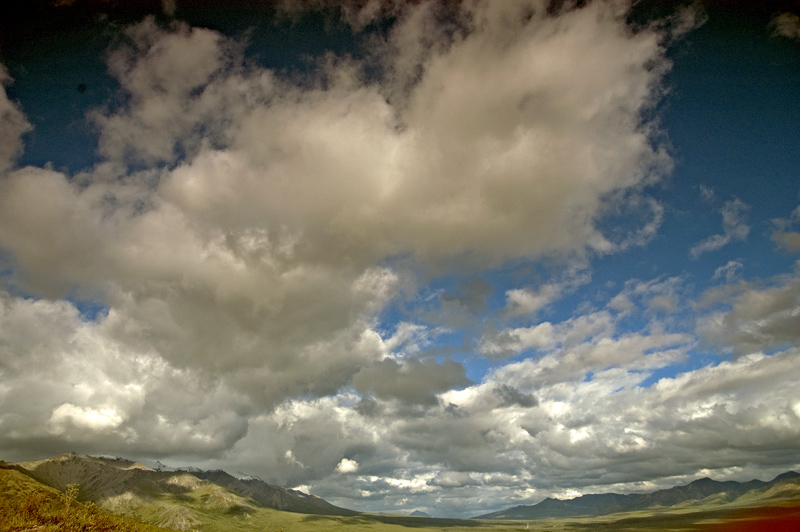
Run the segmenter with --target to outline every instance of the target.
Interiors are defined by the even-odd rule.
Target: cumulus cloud
[[[746,213],[750,208],[740,200],[736,199],[731,201],[726,202],[721,211],[723,222],[723,233],[713,235],[691,247],[690,252],[690,256],[695,259],[704,253],[717,250],[732,242],[745,240],[749,234],[750,228],[746,221]]]
[[[167,453],[201,456],[213,455],[228,448],[246,432],[248,408],[240,395],[227,387],[204,380],[193,371],[175,369],[153,352],[131,350],[130,346],[114,341],[108,331],[117,317],[113,310],[102,323],[84,321],[75,307],[65,302],[32,301],[1,292],[0,297],[0,369],[4,380],[0,391],[2,447],[15,456],[30,452],[47,453],[58,452],[66,442],[77,451],[101,453],[106,449],[121,449],[144,454]]]
[[[108,54],[109,71],[121,85],[119,103],[93,111],[103,163],[77,177],[34,167],[11,172],[1,183],[0,244],[13,260],[16,282],[31,294],[56,299],[70,295],[96,300],[114,311],[104,328],[115,343],[155,354],[175,369],[196,371],[240,390],[258,404],[270,406],[297,394],[329,395],[360,373],[364,384],[387,352],[372,324],[375,315],[410,282],[411,270],[392,265],[391,257],[408,256],[415,265],[441,272],[450,267],[498,265],[515,258],[613,248],[594,224],[610,194],[659,176],[669,161],[653,143],[653,125],[642,122],[642,113],[655,103],[661,76],[667,65],[655,31],[630,32],[619,9],[599,2],[552,17],[536,3],[529,19],[515,17],[518,5],[465,4],[455,13],[465,31],[428,34],[420,30],[440,24],[426,6],[406,5],[379,56],[388,74],[377,83],[365,83],[358,59],[330,58],[302,85],[243,60],[243,45],[212,31],[175,22],[165,28],[150,18],[125,30],[121,45]],[[460,370],[448,363],[428,369],[447,372],[447,386],[464,382]],[[435,35],[438,43],[419,57],[412,42]],[[17,117],[14,138],[25,128],[20,113],[7,101],[6,110]],[[411,67],[421,73],[412,83],[400,82],[400,72]],[[442,388],[438,381],[431,390],[417,390],[428,404]],[[363,387],[410,401],[410,392]],[[465,304],[478,305],[477,295],[466,294]]]
[[[348,473],[353,473],[357,471],[359,467],[359,465],[357,461],[346,458],[343,458],[339,463],[336,468],[336,472],[347,474]]]

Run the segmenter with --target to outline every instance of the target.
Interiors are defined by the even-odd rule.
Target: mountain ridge
[[[142,520],[158,526],[182,530],[194,529],[203,519],[203,512],[211,510],[225,514],[246,516],[261,508],[307,514],[346,516],[358,515],[359,512],[337,507],[318,497],[272,485],[257,479],[240,480],[223,471],[184,470],[180,469],[167,471],[155,470],[136,462],[122,458],[88,456],[69,452],[56,457],[37,461],[15,463],[6,465],[49,487],[64,491],[71,485],[79,485],[78,500],[91,502],[109,512]]]
[[[770,490],[780,493],[786,491],[795,491],[800,493],[800,473],[789,471],[776,476],[772,481],[751,480],[746,482],[728,481],[717,481],[706,477],[695,480],[687,484],[641,494],[620,494],[616,493],[592,494],[564,500],[549,497],[534,505],[521,505],[473,517],[472,519],[494,519],[527,520],[573,517],[595,517],[617,513],[641,510],[690,506],[713,498],[717,503],[731,503],[750,494],[767,496]]]

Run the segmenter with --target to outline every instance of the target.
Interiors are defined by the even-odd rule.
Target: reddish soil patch
[[[697,530],[704,532],[800,532],[800,507],[764,507],[736,511],[727,516],[726,522],[703,525]]]

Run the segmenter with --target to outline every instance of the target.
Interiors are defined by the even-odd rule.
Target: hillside
[[[800,505],[800,474],[793,472],[787,472],[768,482],[757,480],[746,482],[725,481],[721,482],[706,478],[696,480],[688,484],[645,494],[592,494],[566,500],[548,498],[535,505],[524,505],[474,517],[476,519],[530,520],[575,517],[594,517],[625,512],[645,510],[688,508],[702,506],[736,505],[757,504],[777,499],[796,499]]]
[[[158,526],[180,530],[188,530],[214,519],[226,518],[247,519],[260,508],[265,508],[309,514],[338,515],[356,515],[356,512],[333,506],[320,498],[273,486],[257,480],[242,481],[222,471],[205,472],[169,471],[155,471],[135,462],[119,458],[94,457],[67,453],[54,458],[32,462],[23,462],[15,465],[18,470],[46,485],[62,491],[69,485],[79,485],[77,500],[91,502],[108,512],[137,519]]]
[[[358,515],[359,512],[335,506],[321,498],[313,495],[309,495],[296,490],[290,490],[269,484],[261,480],[253,478],[243,479],[236,478],[222,470],[213,471],[192,471],[193,476],[207,480],[254,500],[261,506],[286,511],[309,514],[335,515],[346,516]]]
[[[9,465],[2,463],[0,467],[0,531],[27,530],[43,532],[162,532],[164,529],[144,524],[134,520],[108,514],[95,506],[82,504],[72,499],[67,494],[45,486]]]

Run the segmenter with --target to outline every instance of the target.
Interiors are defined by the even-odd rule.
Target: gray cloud
[[[494,389],[495,394],[502,400],[501,406],[503,407],[515,405],[528,408],[533,407],[538,405],[538,401],[534,395],[523,393],[511,386],[505,385],[500,385]]]
[[[441,365],[432,360],[422,361],[416,359],[400,362],[390,359],[385,359],[362,368],[353,378],[353,386],[360,394],[373,393],[379,398],[386,400],[395,399],[410,405],[437,405],[437,394],[456,387],[462,387],[470,383],[461,364],[447,359]]]
[[[731,351],[738,356],[760,351],[791,346],[797,346],[800,341],[800,316],[797,311],[800,294],[800,275],[796,272],[791,275],[778,276],[762,284],[744,282],[731,286],[710,289],[703,296],[700,303],[706,307],[711,306],[713,310],[703,315],[698,319],[697,332],[708,343]]]

